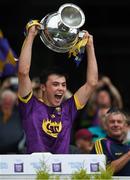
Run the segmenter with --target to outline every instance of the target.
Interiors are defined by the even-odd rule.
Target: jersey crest
[[[48,120],[44,119],[42,124],[42,128],[45,133],[55,138],[57,138],[57,137],[59,133],[60,131],[61,133],[62,128],[62,124],[60,120],[60,122],[52,121],[48,119],[46,119]]]

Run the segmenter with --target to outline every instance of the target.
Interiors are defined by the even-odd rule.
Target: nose
[[[64,90],[65,89],[63,85],[61,84],[59,84],[58,89],[60,90]]]
[[[116,126],[118,126],[118,122],[115,121],[114,126],[118,127]]]

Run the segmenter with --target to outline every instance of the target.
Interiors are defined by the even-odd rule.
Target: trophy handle
[[[79,31],[78,37],[80,38],[84,38],[83,37],[86,32],[85,30],[81,30],[83,31]]]
[[[25,37],[27,35],[29,28],[33,26],[33,25],[37,25],[38,26],[38,30],[43,30],[44,28],[42,24],[38,22],[40,21],[38,20],[30,20],[26,25],[24,35],[25,33]]]
[[[78,37],[80,38],[84,38],[83,37],[85,33],[84,31],[79,31]]]

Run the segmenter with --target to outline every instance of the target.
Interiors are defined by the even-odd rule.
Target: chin
[[[58,101],[59,102],[55,101],[54,104],[56,106],[60,106],[62,102],[62,100]]]
[[[61,102],[57,103],[58,102],[55,102],[51,104],[53,105],[51,106],[56,107],[61,105]]]
[[[60,103],[56,103],[55,106],[56,107],[61,105],[61,101]]]
[[[114,133],[113,135],[114,137],[118,137],[122,135],[119,133]]]

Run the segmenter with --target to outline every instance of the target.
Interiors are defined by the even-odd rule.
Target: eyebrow
[[[56,81],[51,82],[53,83],[57,83],[66,84],[66,81],[62,82]]]

